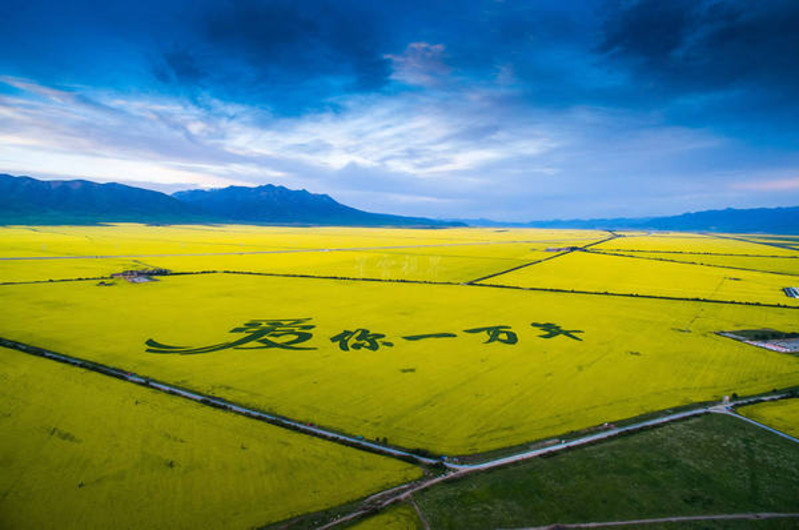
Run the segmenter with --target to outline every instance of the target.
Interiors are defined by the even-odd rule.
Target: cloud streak
[[[339,102],[338,110],[278,118],[249,107],[211,100],[197,104],[188,100],[127,98],[111,93],[86,93],[43,86],[30,81],[4,78],[21,93],[0,97],[0,169],[52,177],[64,176],[151,183],[150,187],[212,187],[273,182],[329,193],[358,207],[399,213],[518,220],[556,216],[568,211],[572,216],[605,214],[620,209],[633,214],[643,213],[623,206],[631,192],[652,197],[641,203],[651,208],[676,197],[717,195],[708,186],[709,178],[700,186],[692,184],[693,173],[703,169],[703,156],[728,149],[727,141],[708,131],[670,126],[610,109],[586,107],[560,112],[538,111],[507,101],[515,96],[502,89],[431,93],[406,92],[398,96],[353,96]],[[775,187],[721,186],[730,193],[744,189],[771,192]]]

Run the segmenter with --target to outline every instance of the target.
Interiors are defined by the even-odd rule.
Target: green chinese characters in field
[[[274,348],[292,350],[314,350],[318,347],[300,346],[313,338],[312,330],[317,326],[309,323],[311,318],[251,320],[241,326],[231,329],[229,333],[242,333],[246,335],[235,340],[199,347],[188,347],[163,344],[151,338],[146,341],[147,352],[161,354],[199,354],[215,352],[228,349],[269,349]],[[335,343],[341,351],[365,350],[376,351],[383,347],[393,347],[394,343],[385,339],[387,335],[364,328],[357,328],[353,330],[347,329],[329,338],[330,342]],[[518,335],[508,324],[463,329],[463,333],[474,334],[485,333],[485,344],[496,343],[514,345],[518,343]],[[534,322],[530,325],[544,332],[538,338],[549,339],[560,336],[581,341],[574,333],[583,333],[583,330],[565,330],[559,324]],[[428,339],[457,338],[458,334],[450,332],[436,332],[423,334],[402,336],[403,340],[415,342]]]

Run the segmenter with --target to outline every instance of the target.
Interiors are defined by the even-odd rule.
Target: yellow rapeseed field
[[[749,406],[738,409],[742,414],[750,418],[781,431],[789,434],[795,437],[799,437],[799,399],[787,399],[774,402],[767,402]]]
[[[149,284],[97,287],[93,281],[1,286],[0,336],[116,366],[277,413],[410,448],[423,447],[450,455],[485,451],[687,403],[715,399],[736,392],[742,395],[799,384],[799,358],[746,345],[717,335],[714,331],[767,327],[789,331],[796,327],[796,310],[675,301],[526,291],[474,286],[409,284],[218,274],[167,277]],[[545,263],[565,261],[569,255]],[[292,349],[274,344],[288,342]]]
[[[796,252],[792,250],[768,245],[758,244],[755,240],[745,241],[738,236],[724,236],[676,233],[663,233],[628,235],[622,232],[620,233],[625,236],[608,241],[597,246],[597,250],[625,250],[718,253],[745,255],[796,256]]]
[[[514,267],[527,262],[551,256],[551,253],[531,250],[523,245],[517,245],[518,258],[498,258],[490,255],[494,249],[487,246],[473,247],[442,247],[428,248],[425,253],[419,251],[405,252],[398,250],[391,252],[367,251],[335,251],[226,256],[180,257],[150,258],[146,261],[154,266],[166,268],[176,272],[208,271],[239,271],[382,279],[401,279],[431,281],[449,281],[460,282],[472,280],[498,271]],[[462,253],[456,254],[455,248]],[[475,250],[479,250],[483,255],[478,254]]]
[[[126,270],[148,268],[147,264],[139,260],[115,258],[111,259],[58,259],[36,260],[0,260],[0,283],[7,282],[23,282],[74,279],[79,278],[96,278],[107,277],[114,273]]]
[[[744,234],[735,236],[746,240],[754,242],[766,243],[772,245],[780,245],[792,247],[796,247],[799,246],[799,236],[793,235],[773,235],[751,234]]]
[[[576,230],[498,229],[455,228],[434,230],[336,227],[264,227],[233,225],[149,226],[136,224],[113,224],[97,226],[14,227],[0,227],[0,256],[81,256],[180,253],[178,254],[257,251],[283,249],[380,247],[490,242],[494,243],[524,241],[534,246],[569,241],[585,243],[605,237],[606,233],[600,231]]]
[[[356,530],[420,530],[424,528],[421,523],[413,508],[407,504],[403,503],[392,507],[378,514],[357,523],[349,528]]]
[[[642,258],[700,264],[733,269],[737,268],[799,276],[799,252],[789,256],[769,257],[757,257],[733,255],[704,254],[652,252],[631,252],[620,252],[626,256]],[[797,283],[797,279],[785,278],[785,281]]]
[[[84,528],[142,529],[251,528],[310,511],[337,505],[421,475],[418,469],[404,463],[318,440],[91,372],[0,347],[0,463],[0,526],[5,529]]]
[[[492,278],[487,283],[513,286],[661,296],[790,305],[799,307],[799,299],[787,297],[781,289],[797,285],[797,277],[768,273],[688,264],[586,252],[574,252],[565,256]]]
[[[417,230],[401,229],[249,227],[236,225],[167,227],[121,224],[106,226],[74,227],[0,227],[0,282],[42,281],[105,276],[127,269],[164,268],[177,272],[218,270],[437,281],[466,281],[554,255],[546,249],[585,244],[607,237],[606,233],[594,231],[512,230],[478,229]],[[30,258],[8,260],[2,258]]]

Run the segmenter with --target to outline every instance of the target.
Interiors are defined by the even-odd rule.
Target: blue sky
[[[5,0],[0,12],[0,171],[44,178],[79,178],[127,183],[164,191],[271,183],[326,193],[353,207],[398,214],[506,220],[662,215],[709,208],[799,205],[799,3],[794,0],[621,0],[275,1],[149,1],[126,2]]]

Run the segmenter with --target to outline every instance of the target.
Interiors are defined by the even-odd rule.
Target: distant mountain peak
[[[0,221],[5,222],[15,219],[19,222],[38,219],[44,222],[63,220],[71,222],[122,221],[131,221],[140,219],[145,222],[173,219],[193,219],[200,213],[193,207],[161,193],[116,183],[98,183],[80,179],[43,181],[29,177],[17,177],[0,173]]]
[[[208,190],[190,190],[173,193],[173,197],[221,218],[257,223],[286,224],[394,225],[409,226],[437,226],[459,225],[463,223],[450,223],[422,218],[416,218],[366,212],[341,204],[327,194],[318,194],[310,192],[305,189],[293,190],[280,185],[266,184],[255,187],[229,186],[224,188]]]
[[[488,220],[463,220],[469,224],[479,226],[503,226],[541,228],[657,230],[725,232],[736,233],[755,232],[779,234],[799,234],[799,207],[783,207],[739,209],[729,207],[724,209],[697,211],[672,216],[629,218],[611,218],[532,221],[524,223],[500,223]]]
[[[219,189],[181,191],[170,196],[159,192],[115,183],[97,183],[86,180],[60,180],[44,181],[29,177],[17,177],[0,173],[0,224],[63,224],[105,222],[153,222],[166,223],[231,222],[265,224],[306,224],[358,226],[442,226],[463,225],[428,219],[371,213],[342,205],[327,194],[315,194],[305,190],[292,190],[280,185],[267,184],[255,187],[231,186]]]

